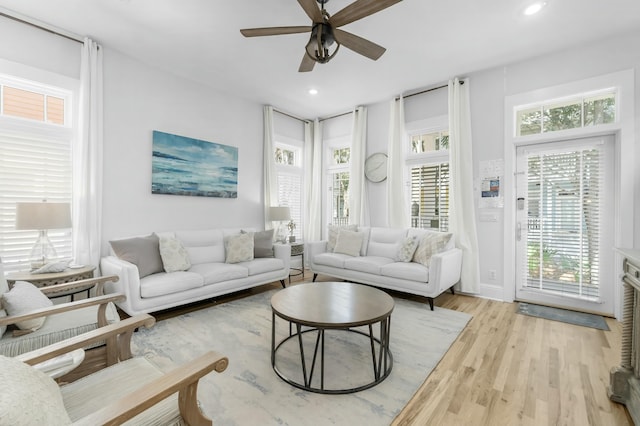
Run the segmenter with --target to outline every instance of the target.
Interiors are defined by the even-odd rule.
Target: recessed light
[[[544,2],[536,2],[526,7],[523,13],[528,16],[534,15],[535,14],[541,11],[543,7],[548,3]]]
[[[318,90],[316,89],[309,89],[308,93],[311,95],[316,95],[318,92]]]

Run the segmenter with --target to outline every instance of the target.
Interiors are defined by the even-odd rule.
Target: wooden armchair
[[[141,425],[162,424],[212,425],[212,421],[200,411],[196,398],[199,379],[214,370],[218,372],[224,371],[228,364],[228,359],[214,352],[209,352],[184,365],[165,373],[158,368],[149,357],[131,357],[130,342],[134,330],[139,327],[151,327],[156,320],[145,313],[95,330],[15,358],[0,357],[0,378],[7,395],[0,399],[0,410],[10,423],[13,416],[36,416],[31,421],[36,424],[44,419],[47,424],[102,425],[137,424]],[[52,388],[53,380],[41,372],[30,366],[98,341],[108,341],[107,349],[118,362],[111,366],[61,387]],[[29,407],[28,413],[20,410],[21,402],[26,394]],[[40,389],[34,382],[44,382]]]
[[[10,326],[0,337],[0,355],[14,356],[43,347],[94,329],[119,321],[120,317],[113,302],[124,300],[125,296],[121,294],[104,295],[103,287],[106,282],[114,282],[118,280],[118,276],[106,276],[44,287],[39,289],[43,294],[47,295],[84,287],[94,284],[96,296],[84,299],[33,310],[26,314],[14,316],[0,316],[0,328],[36,318],[46,317],[44,325],[36,331],[26,334],[15,332]],[[2,295],[9,290],[3,272],[2,265],[0,261],[0,306],[2,302]],[[98,342],[93,346],[98,346],[102,343]]]

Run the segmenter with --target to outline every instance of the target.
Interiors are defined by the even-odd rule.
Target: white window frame
[[[2,243],[1,254],[5,272],[29,270],[29,255],[31,248],[37,237],[38,231],[17,231],[11,223],[15,223],[15,203],[19,201],[41,201],[45,199],[58,202],[72,202],[72,190],[73,162],[71,156],[74,134],[74,123],[77,122],[73,106],[78,98],[79,81],[74,79],[46,71],[0,59],[0,87],[4,85],[64,99],[64,125],[14,116],[6,116],[0,110],[0,134],[9,137],[45,138],[54,142],[68,144],[69,158],[69,175],[70,183],[67,191],[51,193],[46,189],[42,191],[32,191],[12,196],[5,193],[2,202],[5,213],[0,221],[4,237],[0,235],[1,239],[8,238]],[[70,259],[73,252],[72,229],[50,230],[48,233],[60,257]]]
[[[430,166],[450,162],[450,153],[449,149],[441,149],[436,151],[432,151],[417,153],[412,152],[411,145],[411,139],[413,135],[426,134],[449,130],[448,115],[442,115],[407,123],[405,125],[405,138],[404,151],[406,152],[405,169],[405,188],[406,186],[405,198],[409,203],[407,207],[407,211],[409,215],[409,223],[411,223],[411,207],[410,202],[411,198],[411,168],[419,166]]]
[[[299,206],[295,206],[289,205],[290,200],[278,200],[278,205],[286,206],[290,207],[292,218],[296,226],[293,234],[298,240],[302,239],[304,227],[304,213],[305,209],[304,202],[304,171],[303,167],[304,161],[304,142],[284,136],[278,135],[274,135],[274,151],[271,155],[275,155],[275,150],[279,148],[294,152],[294,164],[290,165],[275,162],[277,176],[278,188],[278,195],[280,198],[280,182],[281,176],[293,176],[298,177],[300,181]],[[290,235],[287,228],[286,235]],[[286,227],[287,223],[281,225]]]

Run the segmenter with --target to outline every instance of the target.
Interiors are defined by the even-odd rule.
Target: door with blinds
[[[521,147],[517,149],[516,267],[517,274],[516,300],[608,315],[613,315],[614,274],[613,269],[614,202],[613,155],[614,142],[613,135]]]

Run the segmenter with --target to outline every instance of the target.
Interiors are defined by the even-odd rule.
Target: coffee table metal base
[[[368,333],[362,331],[349,328],[326,327],[322,328],[307,328],[303,329],[301,324],[289,322],[289,335],[276,345],[275,339],[276,331],[276,313],[272,312],[272,337],[271,360],[273,370],[281,379],[295,387],[308,391],[326,394],[345,394],[358,392],[372,387],[380,383],[388,377],[393,367],[393,358],[389,347],[390,333],[390,315],[379,322],[380,338],[376,338],[373,333],[373,324],[368,324]],[[353,388],[337,389],[325,389],[324,379],[325,375],[325,330],[344,331],[360,334],[369,338],[370,343],[373,373],[373,381]],[[299,346],[303,383],[293,380],[282,373],[276,366],[276,355],[281,346],[290,340],[297,338]],[[311,365],[307,369],[304,347],[302,338],[303,334],[317,332]],[[312,381],[318,359],[320,364],[320,387],[313,386]]]

